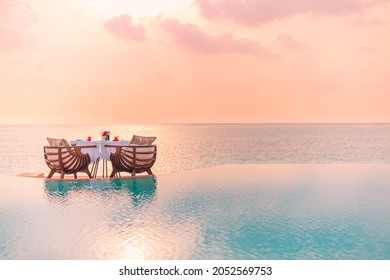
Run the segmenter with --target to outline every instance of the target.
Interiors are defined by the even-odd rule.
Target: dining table
[[[74,146],[88,146],[92,145],[97,146],[92,148],[85,148],[81,149],[81,152],[90,156],[91,161],[93,164],[91,172],[94,178],[96,177],[99,164],[100,160],[103,160],[103,178],[108,176],[108,172],[107,161],[110,161],[110,157],[111,153],[115,152],[116,149],[112,147],[106,147],[106,145],[111,145],[124,146],[129,144],[130,140],[121,140],[117,141],[111,140],[94,140],[90,141],[79,139],[74,140],[70,140],[70,144]]]

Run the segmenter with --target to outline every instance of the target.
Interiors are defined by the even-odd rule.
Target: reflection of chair
[[[92,176],[89,170],[88,171],[88,166],[91,161],[89,155],[81,153],[81,149],[86,148],[95,148],[97,147],[92,145],[90,146],[44,146],[44,156],[46,163],[51,170],[47,178],[51,178],[56,172],[61,174],[60,178],[63,179],[65,174],[73,174],[75,179],[77,179],[77,172],[86,172],[90,179]]]
[[[110,176],[112,178],[118,172],[130,172],[134,177],[136,173],[148,172],[149,176],[153,174],[151,169],[154,164],[156,159],[157,149],[155,145],[130,145],[126,146],[108,145],[104,147],[115,148],[115,152],[111,153],[110,158],[112,165],[113,170]]]
[[[92,196],[100,196],[106,199],[112,198],[112,194],[114,191],[116,195],[121,194],[127,194],[135,206],[141,206],[146,202],[151,200],[155,196],[157,183],[156,179],[153,177],[137,177],[133,178],[127,178],[100,180],[45,180],[45,190],[50,202],[57,202],[62,203],[68,200],[67,198],[69,194],[73,194],[71,199],[82,199],[86,198],[90,200]],[[131,210],[131,207],[126,209]]]

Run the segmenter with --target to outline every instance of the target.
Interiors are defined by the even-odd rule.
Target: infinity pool
[[[48,181],[16,177],[0,177],[0,259],[288,259],[390,259],[390,165],[227,165],[191,171],[159,175],[155,178],[67,182]]]

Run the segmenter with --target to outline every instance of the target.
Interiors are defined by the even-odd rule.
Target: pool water
[[[162,175],[152,178],[85,181],[50,181],[12,177],[0,177],[0,259],[288,259],[390,259],[390,165],[383,164],[361,165],[316,165],[296,165],[282,164],[246,165],[226,165],[209,168]]]

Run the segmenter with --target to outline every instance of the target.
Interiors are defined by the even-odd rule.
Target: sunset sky
[[[64,123],[99,124],[124,124],[254,122],[390,122],[390,0],[147,0],[28,0],[24,1],[0,0],[0,124]]]

